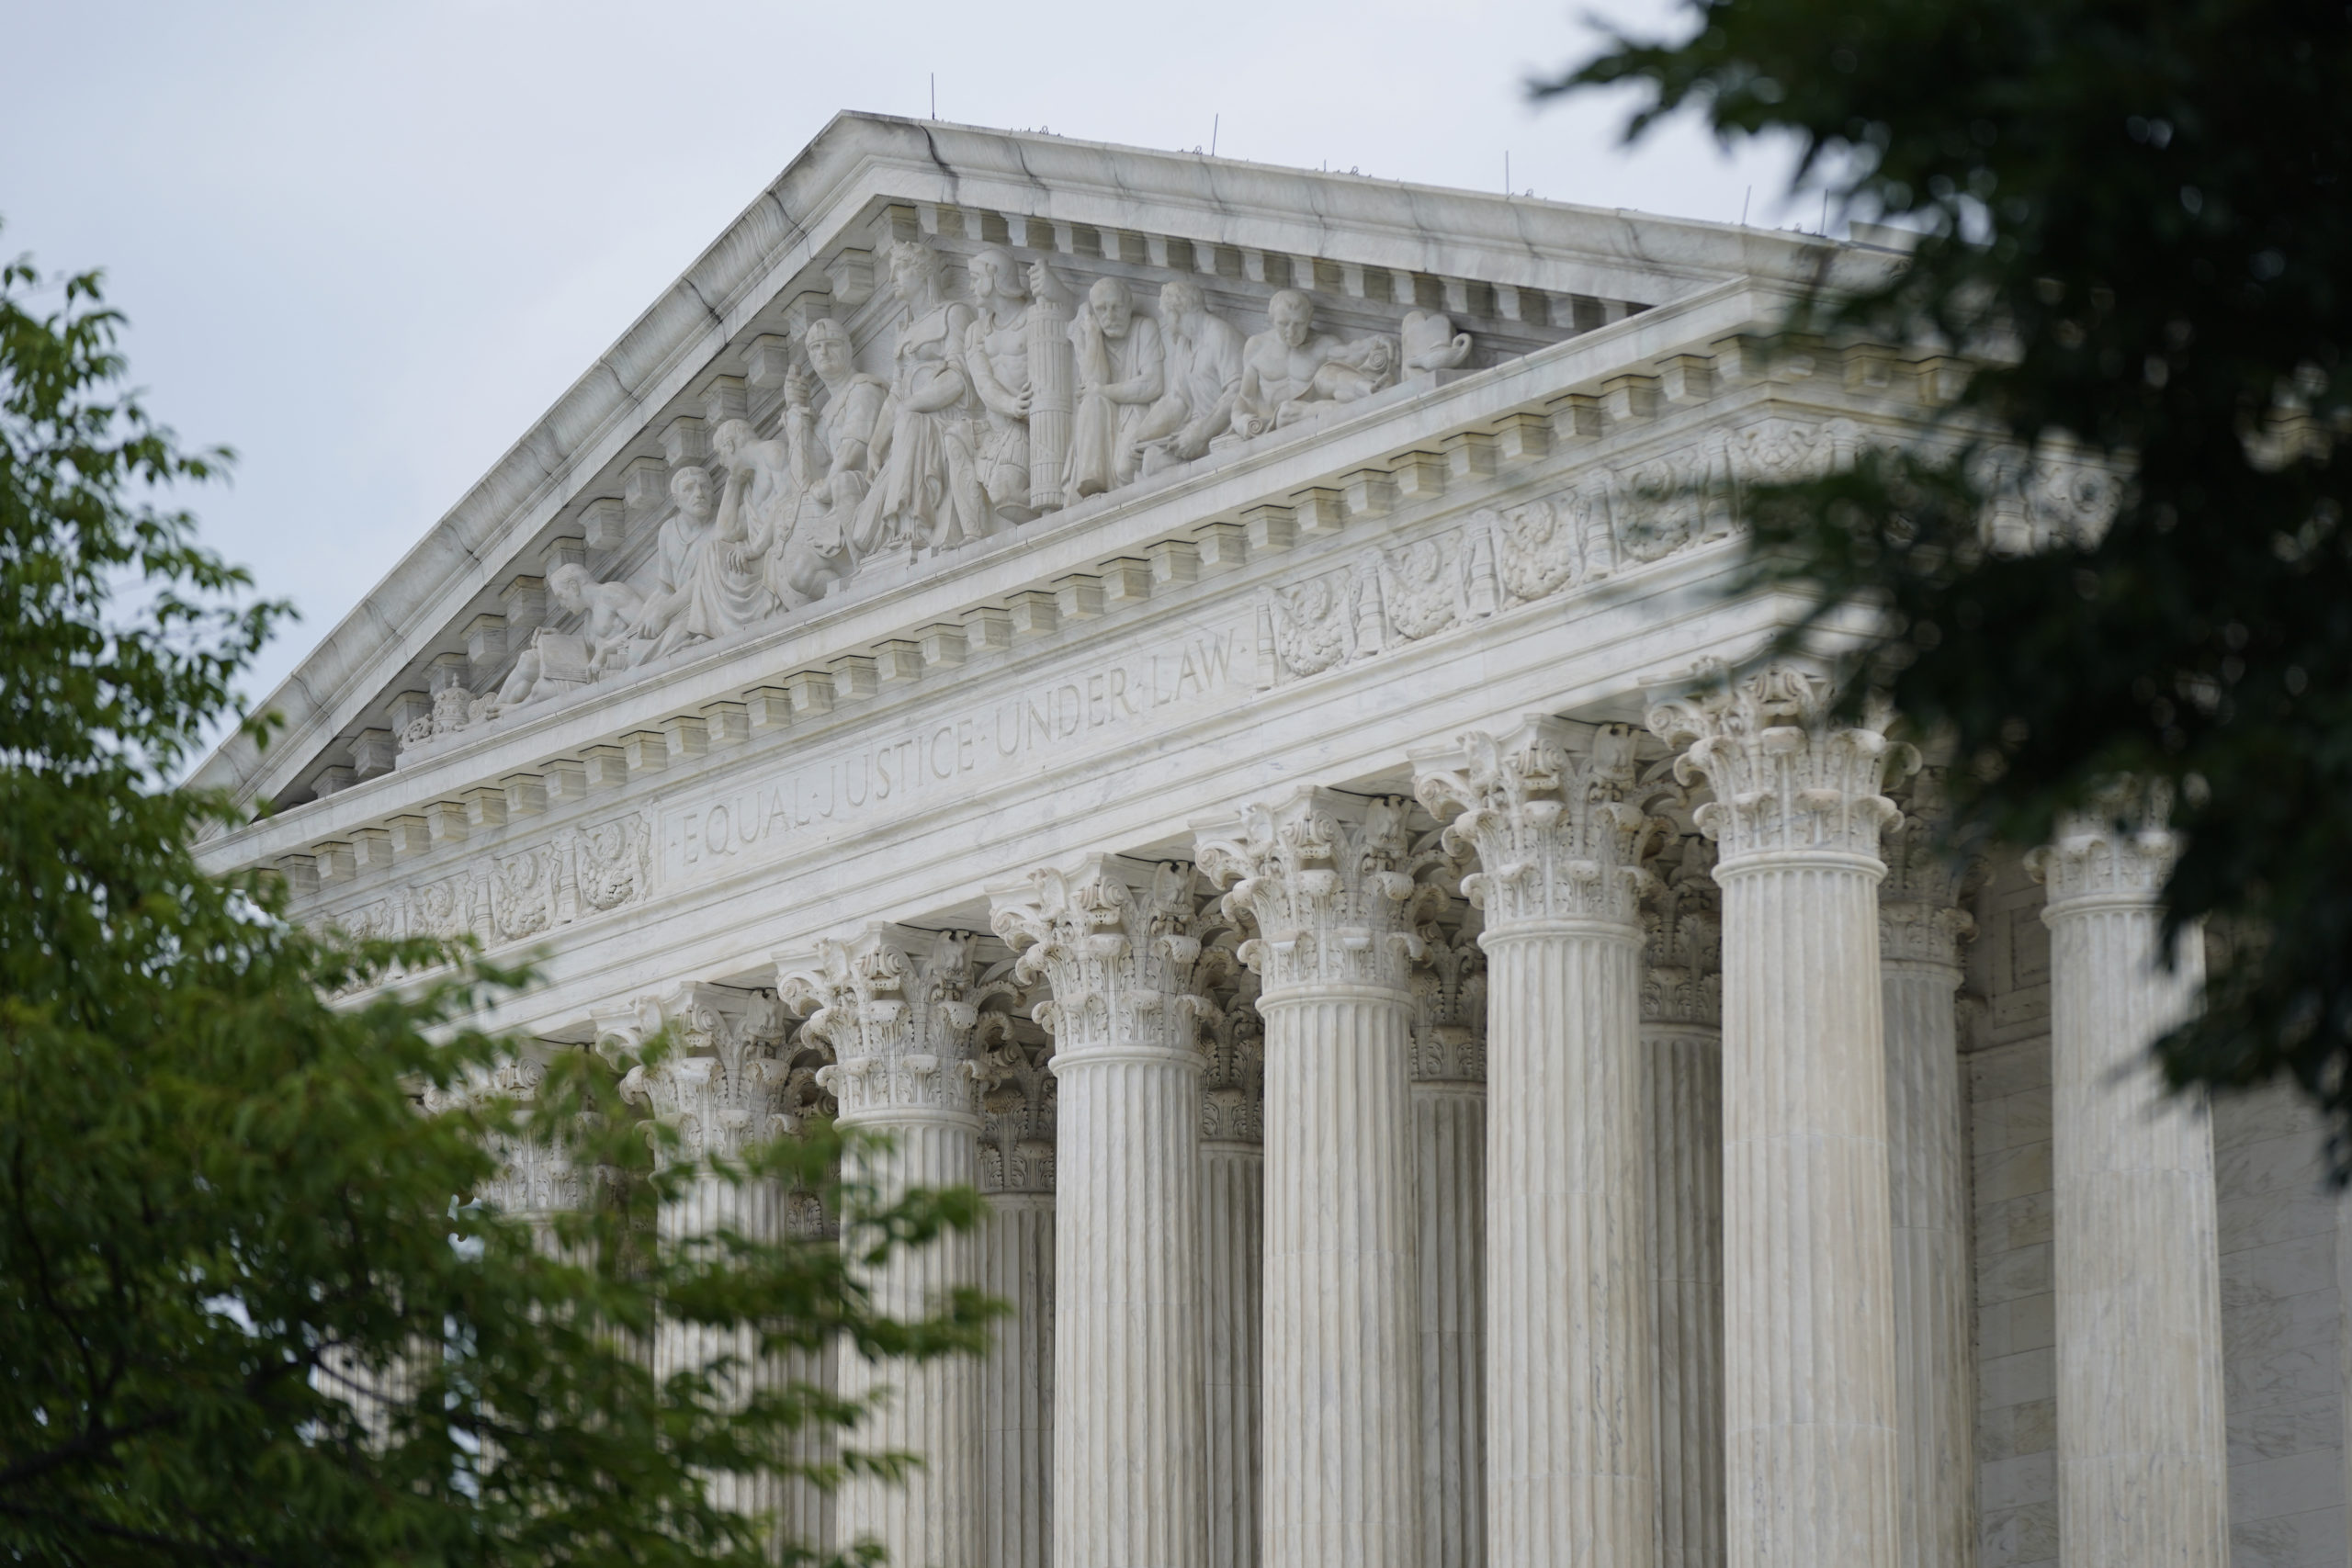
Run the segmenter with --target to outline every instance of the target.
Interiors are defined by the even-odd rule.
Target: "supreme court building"
[[[1764,359],[1756,343],[1813,279],[1877,276],[1900,253],[1764,231],[912,120],[838,118],[437,524],[272,699],[288,728],[266,753],[233,742],[200,775],[276,811],[203,846],[209,865],[277,867],[301,919],[381,934],[473,932],[494,955],[543,954],[544,983],[479,1020],[527,1042],[521,1063],[674,1030],[688,1049],[624,1087],[698,1148],[739,1148],[825,1111],[896,1136],[895,1179],[982,1188],[989,1225],[892,1264],[886,1301],[969,1280],[1015,1304],[989,1358],[827,1374],[899,1391],[867,1438],[927,1457],[908,1485],[778,1495],[804,1538],[878,1540],[907,1568],[1900,1568],[2345,1564],[2344,1254],[2313,1121],[2286,1097],[2165,1101],[2141,1056],[2195,982],[2149,965],[2166,840],[2095,823],[1955,864],[1934,849],[1940,772],[1901,731],[1833,721],[1817,671],[1750,662],[1793,603],[1733,596],[1741,488],[1936,433],[1962,367],[1898,345],[1828,342]],[[2010,548],[2100,525],[2114,475],[2047,457],[2011,464],[1987,526]],[[577,1199],[561,1151],[532,1152],[490,1196],[526,1212]]]

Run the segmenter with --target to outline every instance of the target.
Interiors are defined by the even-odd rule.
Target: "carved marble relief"
[[[564,829],[546,840],[504,855],[482,857],[458,869],[395,890],[389,895],[325,917],[325,922],[360,938],[434,937],[447,940],[470,936],[490,946],[527,940],[579,920],[634,906],[650,897],[653,881],[650,825],[645,814],[635,813],[594,826]]]
[[[1415,308],[1390,331],[1349,336],[1322,325],[1317,298],[1299,287],[1275,289],[1254,335],[1218,311],[1195,276],[1167,277],[1154,292],[1121,276],[1065,276],[1078,258],[1019,259],[1003,244],[986,244],[960,260],[924,240],[899,237],[883,251],[887,327],[866,349],[880,375],[860,372],[850,323],[804,310],[792,341],[764,337],[755,380],[781,389],[781,405],[749,418],[740,380],[730,401],[714,393],[707,453],[698,419],[680,419],[664,434],[671,459],[665,481],[632,477],[632,495],[667,502],[645,523],[655,530],[650,557],[602,581],[577,559],[552,568],[546,583],[560,622],[537,626],[494,689],[477,693],[453,667],[435,675],[428,710],[397,727],[402,750],[432,745],[536,703],[790,615],[868,570],[934,558],[1146,477],[1295,426],[1395,385],[1401,375],[1452,370],[1469,362],[1476,344],[1443,313]]]
[[[1400,545],[1366,547],[1350,558],[1266,593],[1259,612],[1261,666],[1278,682],[1324,672],[1730,536],[1736,526],[1737,491],[1744,479],[1777,479],[1822,471],[1860,440],[1857,427],[1846,420],[1816,424],[1774,418],[1634,464],[1593,468],[1549,495],[1499,508],[1479,508],[1460,523]]]

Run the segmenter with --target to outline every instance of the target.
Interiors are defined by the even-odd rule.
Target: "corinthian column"
[[[1255,926],[1240,955],[1260,976],[1266,1040],[1266,1169],[1261,1544],[1268,1568],[1418,1568],[1421,1553],[1411,1126],[1408,1088],[1409,966],[1419,942],[1410,929],[1406,801],[1306,788],[1200,831],[1199,863],[1213,877],[1234,884],[1226,906]]]
[[[1677,772],[1704,774],[1715,795],[1694,818],[1720,845],[1715,877],[1724,893],[1723,956],[1727,1542],[1734,1568],[1801,1568],[1896,1562],[1896,1407],[1883,1030],[1875,889],[1884,869],[1877,852],[1881,829],[1894,808],[1879,791],[1890,748],[1877,729],[1832,723],[1826,683],[1782,667],[1653,708],[1649,727],[1670,744],[1690,744]]]
[[[851,941],[826,940],[812,960],[780,962],[780,994],[788,1005],[812,1010],[802,1032],[834,1052],[820,1080],[838,1098],[842,1127],[885,1134],[892,1143],[856,1171],[888,1202],[910,1189],[975,1184],[979,1125],[973,1061],[981,1004],[1011,988],[979,980],[972,933],[873,926]],[[839,1537],[843,1547],[870,1540],[886,1548],[890,1562],[930,1568],[978,1568],[985,1515],[981,1467],[983,1362],[960,1354],[923,1362],[874,1363],[845,1348],[838,1368],[840,1393],[852,1401],[890,1390],[857,1429],[854,1441],[865,1451],[906,1450],[922,1461],[899,1484],[857,1474],[843,1483],[838,1497]],[[952,1231],[919,1248],[897,1247],[867,1283],[876,1308],[897,1318],[920,1317],[955,1289],[978,1287],[981,1271],[979,1237]]]
[[[761,991],[694,983],[638,1003],[639,1039],[666,1029],[673,1051],[655,1065],[632,1066],[618,1087],[622,1098],[645,1108],[678,1136],[662,1158],[695,1168],[676,1200],[663,1203],[656,1223],[662,1247],[681,1249],[724,1229],[757,1241],[781,1241],[795,1229],[789,1193],[771,1179],[735,1179],[704,1162],[739,1163],[760,1144],[800,1129],[792,1090],[810,1088],[803,1072],[799,1084],[780,1048],[788,1029],[775,998]],[[741,1400],[808,1379],[814,1370],[798,1358],[760,1356],[753,1330],[723,1331],[663,1319],[655,1325],[652,1371],[657,1381],[706,1369],[722,1357],[732,1357],[740,1368],[732,1393]],[[760,1473],[713,1477],[714,1500],[741,1513],[775,1515],[796,1540],[822,1544],[829,1510],[822,1490],[797,1478]]]
[[[1641,1026],[1652,1150],[1649,1184],[1657,1374],[1658,1561],[1667,1568],[1721,1568],[1725,1559],[1724,1485],[1722,1053],[1721,1047],[1720,892],[1713,878],[1713,844],[1694,833],[1679,837],[1655,862],[1656,883],[1645,904],[1646,943]]]
[[[1056,1269],[1055,1157],[1056,1089],[1048,1045],[1018,1040],[1008,1032],[988,1051],[979,1066],[983,1126],[979,1155],[980,1188],[988,1201],[989,1220],[983,1235],[985,1292],[1013,1309],[994,1335],[986,1364],[982,1459],[986,1496],[981,1568],[1046,1568],[1051,1561]]]
[[[1257,1010],[1257,978],[1245,971],[1238,975],[1209,1030],[1202,1108],[1204,1294],[1208,1452],[1207,1486],[1209,1568],[1255,1568],[1259,1560],[1260,1422],[1264,1187],[1263,1129],[1264,1037]]]
[[[1458,757],[1416,759],[1418,794],[1441,818],[1460,811],[1446,832],[1447,845],[1476,853],[1482,870],[1463,885],[1486,919],[1481,942],[1489,957],[1487,1228],[1487,1357],[1497,1374],[1488,1386],[1487,1534],[1489,1560],[1500,1568],[1557,1563],[1608,1568],[1656,1560],[1653,1328],[1645,1194],[1648,1150],[1636,1010],[1643,936],[1636,902],[1641,812],[1621,799],[1634,782],[1631,730],[1536,717],[1507,738],[1465,734]]]
[[[1427,920],[1419,927],[1426,950],[1413,975],[1412,1095],[1417,1202],[1422,1442],[1423,1562],[1430,1568],[1481,1568],[1485,1562],[1485,1446],[1486,1154],[1486,966],[1476,910],[1445,910],[1446,920]]]
[[[2166,1094],[2149,1051],[2154,1041],[2192,1010],[2204,975],[2197,933],[2185,937],[2171,971],[2160,966],[2160,894],[2176,849],[2157,813],[2145,813],[2139,831],[2120,831],[2113,818],[2132,807],[2121,799],[2061,824],[2055,842],[2032,858],[2048,891],[2044,919],[2052,933],[2053,1228],[2057,1352],[2059,1529],[2069,1568],[2224,1568],[2230,1560],[2215,1194],[2210,1125],[2201,1094]]]
[[[1015,975],[1049,979],[1054,997],[1034,1013],[1055,1034],[1061,1189],[1057,1222],[1054,1551],[1064,1568],[1206,1568],[1204,1378],[1203,1365],[1200,1114],[1202,1021],[1214,1011],[1204,988],[1219,958],[1202,943],[1204,895],[1190,864],[1145,865],[1095,855],[1070,871],[1038,870],[1025,890],[994,896],[994,927],[1023,953]]]
[[[1902,815],[1884,834],[1888,877],[1881,886],[1879,919],[1886,1049],[1898,1430],[1899,1568],[1946,1568],[1973,1559],[1975,1545],[1973,1297],[1970,1269],[1968,1176],[1957,1032],[1956,994],[1963,976],[1959,944],[1973,924],[1955,905],[1962,866],[1936,841],[1944,818],[1940,769],[1917,774],[1899,801]]]

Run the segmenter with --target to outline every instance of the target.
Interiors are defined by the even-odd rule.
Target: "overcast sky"
[[[1492,0],[1194,0],[1165,7],[1044,0],[811,4],[797,0],[395,0],[382,5],[165,0],[0,0],[9,57],[0,110],[0,253],[32,253],[46,269],[105,267],[112,302],[128,312],[133,378],[187,442],[230,444],[241,454],[234,487],[195,495],[209,540],[303,613],[250,682],[265,694],[838,110],[928,115],[934,73],[940,118],[1163,148],[1216,147],[1229,156],[1498,191],[1504,180],[1547,198],[1736,222],[1753,187],[1751,222],[1813,225],[1818,212],[1780,206],[1786,160],[1758,150],[1729,158],[1689,126],[1621,151],[1622,102],[1531,107],[1523,81],[1591,50],[1586,6]],[[1682,30],[1666,0],[1620,0],[1607,10],[1639,31]]]

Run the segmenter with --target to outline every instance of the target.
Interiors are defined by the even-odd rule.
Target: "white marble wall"
[[[2233,1568],[2294,1568],[2346,1562],[2344,1387],[2336,1369],[2342,1302],[2337,1276],[2338,1199],[2322,1187],[2323,1153],[2313,1115],[2282,1089],[2215,1101],[2212,1118],[2219,1202],[2226,1410],[2230,1448]]]

